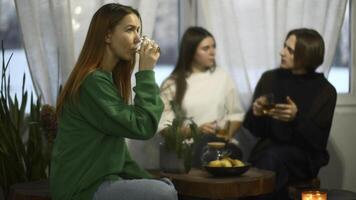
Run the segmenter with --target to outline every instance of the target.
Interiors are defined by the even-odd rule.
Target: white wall
[[[356,124],[356,106],[344,107],[338,106],[335,111],[333,123],[329,141],[328,148],[330,155],[330,160],[329,164],[325,167],[320,170],[319,176],[321,180],[321,187],[327,189],[342,189],[351,191],[356,192]]]

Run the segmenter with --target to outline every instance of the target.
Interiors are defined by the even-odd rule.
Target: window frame
[[[350,0],[351,12],[351,21],[350,25],[351,33],[350,39],[351,41],[351,58],[350,75],[349,73],[350,79],[350,92],[348,93],[338,93],[337,107],[356,106],[356,55],[355,57],[356,49],[356,36],[355,38],[356,30],[356,20],[353,19],[356,19],[356,1],[354,0]]]

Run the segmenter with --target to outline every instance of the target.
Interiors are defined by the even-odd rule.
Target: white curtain
[[[54,105],[57,95],[59,86],[68,73],[69,67],[73,65],[74,61],[73,52],[73,39],[69,8],[69,1],[67,0],[58,1],[54,0],[33,0],[29,1],[15,0],[18,16],[21,27],[23,37],[24,45],[30,72],[32,77],[34,88],[38,96],[42,96],[42,102]]]
[[[249,105],[253,90],[262,73],[267,70],[278,66],[280,62],[280,58],[279,53],[284,41],[285,37],[289,30],[296,28],[304,27],[316,29],[324,38],[326,45],[326,51],[324,63],[318,70],[327,75],[332,62],[345,11],[347,0],[242,0],[234,0],[212,1],[198,0],[201,17],[199,25],[204,26],[213,33],[217,42],[217,63],[231,72],[234,78],[245,108]]]

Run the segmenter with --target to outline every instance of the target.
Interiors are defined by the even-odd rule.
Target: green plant
[[[13,96],[10,95],[10,75],[6,73],[12,56],[5,62],[5,49],[4,51],[3,41],[1,46],[2,58],[2,70],[1,81],[0,104],[0,115],[1,119],[0,124],[0,186],[5,190],[5,195],[7,194],[11,185],[15,183],[44,179],[48,177],[49,156],[50,146],[46,140],[40,119],[41,113],[41,101],[39,97],[36,101],[31,93],[30,100],[30,113],[26,114],[26,107],[28,99],[28,92],[24,89],[26,76],[24,74],[23,78],[21,96],[21,101],[19,101],[16,94]]]
[[[170,104],[175,116],[171,124],[168,124],[164,130],[163,136],[164,140],[164,145],[167,150],[171,152],[175,152],[179,158],[184,158],[184,166],[187,173],[191,167],[193,148],[194,148],[194,143],[198,142],[200,138],[199,129],[195,122],[190,118],[186,117],[184,110],[175,102],[171,100]],[[185,134],[187,126],[189,128],[190,132],[187,136],[186,132]]]

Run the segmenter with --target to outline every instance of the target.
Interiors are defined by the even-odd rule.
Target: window
[[[22,42],[22,38],[20,28],[16,12],[14,0],[0,0],[0,40],[4,41],[5,55],[5,63],[13,52],[13,55],[8,68],[7,73],[11,75],[10,84],[10,93],[12,96],[16,94],[19,101],[21,101],[22,79],[24,74],[26,75],[25,88],[29,93],[28,95],[30,95],[32,91],[36,98],[36,96],[33,87],[31,76],[29,72],[26,56]],[[27,107],[29,110],[29,103],[27,103]],[[0,72],[2,75],[2,69],[1,67]]]
[[[157,15],[153,35],[153,39],[160,45],[161,51],[161,55],[159,60],[155,71],[156,73],[156,80],[159,85],[163,82],[165,78],[167,78],[173,69],[177,58],[178,52],[178,45],[179,47],[178,40],[179,42],[178,25],[179,21],[178,16],[178,0],[159,0],[158,2]]]
[[[340,35],[332,65],[329,73],[328,80],[333,84],[336,89],[338,93],[344,94],[350,93],[351,85],[351,80],[350,78],[352,62],[351,55],[351,1],[348,1],[343,23]]]
[[[349,0],[347,9],[346,9],[344,21],[340,36],[339,41],[338,47],[335,53],[334,63],[331,68],[328,79],[334,85],[338,92],[338,101],[337,103],[339,107],[348,106],[352,106],[356,105],[356,90],[355,92],[356,84],[356,71],[355,69],[356,65],[355,52],[356,43],[355,39],[356,27],[356,9],[356,0]]]

